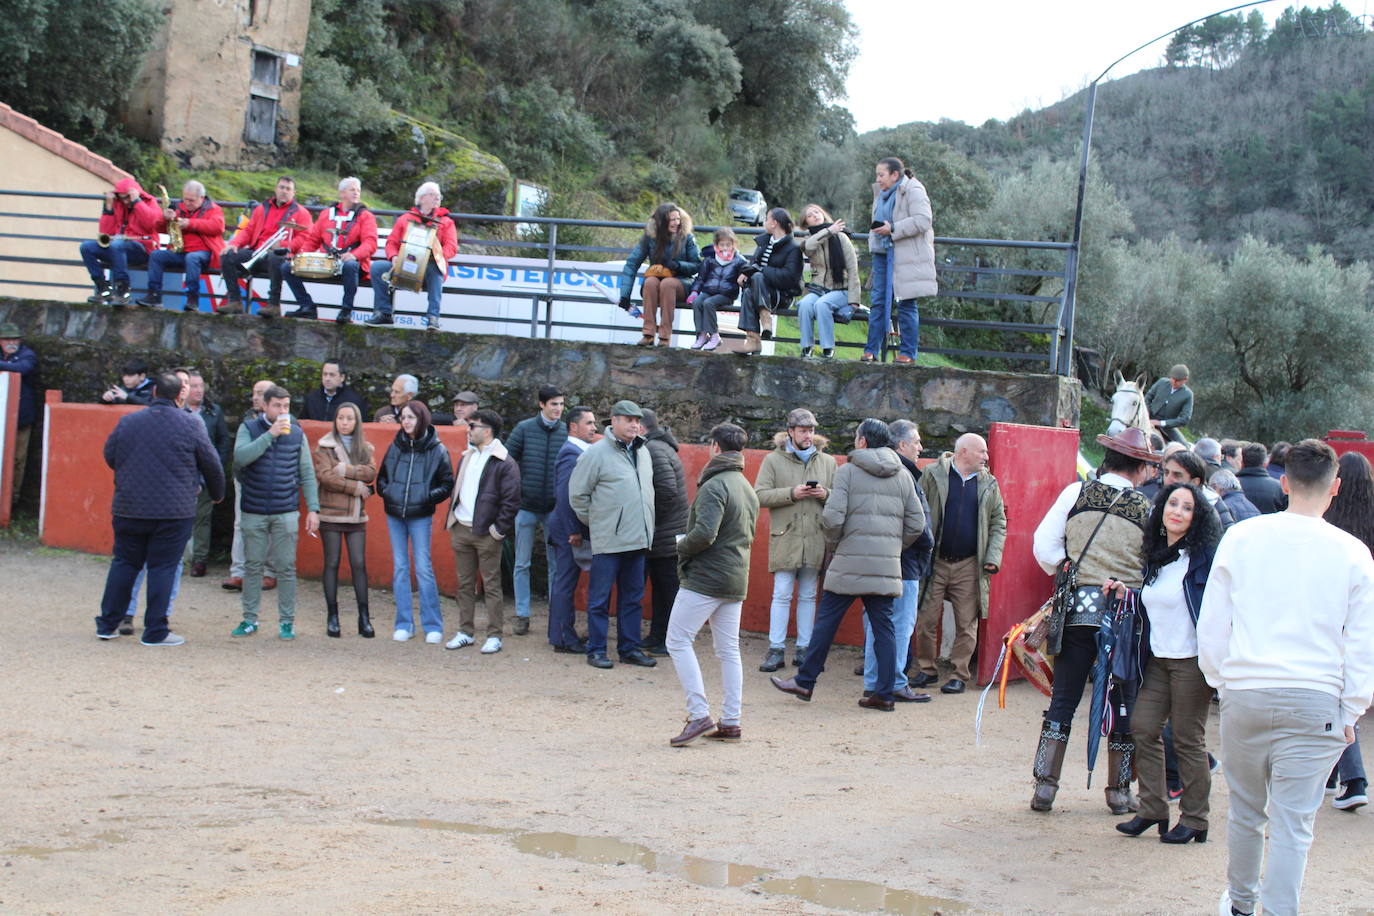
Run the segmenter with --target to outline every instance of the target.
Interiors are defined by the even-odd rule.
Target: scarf
[[[814,444],[805,449],[798,449],[789,436],[786,443],[787,450],[794,454],[801,460],[805,465],[816,452],[816,447]]]
[[[353,447],[354,435],[345,435],[339,434],[337,437],[346,453],[351,456],[353,453]]]
[[[895,205],[895,193],[900,184],[900,180],[890,188],[880,193],[873,209],[873,222],[885,222],[891,224]],[[892,249],[892,240],[890,235],[883,235],[871,234],[870,239],[872,244],[884,252]]]
[[[829,270],[834,290],[846,288],[846,261],[844,255],[844,250],[838,233],[832,233],[827,240],[827,257]],[[812,236],[833,225],[829,223],[821,226],[810,227],[809,231]]]

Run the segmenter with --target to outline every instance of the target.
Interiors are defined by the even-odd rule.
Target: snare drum
[[[299,253],[292,258],[291,266],[292,272],[295,276],[307,279],[326,279],[340,276],[342,269],[342,261],[324,252]]]

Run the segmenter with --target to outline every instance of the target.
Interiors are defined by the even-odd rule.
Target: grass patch
[[[868,326],[866,322],[852,322],[847,325],[835,324],[836,345],[835,359],[859,360],[863,352],[861,346],[867,342]],[[920,366],[940,368],[968,368],[944,354],[918,353],[916,364]],[[775,317],[775,328],[778,336],[800,338],[800,327],[797,317]],[[800,356],[800,344],[775,342],[775,355],[786,356]],[[856,347],[843,347],[841,343],[851,343],[861,345]]]

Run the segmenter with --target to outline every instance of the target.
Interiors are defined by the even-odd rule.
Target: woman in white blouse
[[[1197,619],[1221,527],[1214,512],[1207,510],[1206,496],[1192,483],[1170,483],[1160,492],[1143,537],[1142,552],[1145,585],[1137,592],[1144,615],[1140,651],[1143,679],[1131,719],[1136,745],[1136,765],[1139,782],[1139,813],[1129,821],[1116,825],[1116,830],[1134,837],[1157,825],[1161,842],[1176,844],[1207,841],[1210,779],[1204,731],[1212,693],[1198,665]],[[1162,730],[1171,719],[1182,787],[1179,822],[1170,830]],[[1118,580],[1108,580],[1102,588],[1124,598],[1128,588]]]

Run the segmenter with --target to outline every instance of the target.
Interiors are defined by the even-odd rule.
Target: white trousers
[[[739,649],[739,631],[742,601],[710,597],[680,587],[672,608],[665,642],[685,694],[687,714],[693,721],[710,715],[710,706],[706,698],[702,672],[695,653],[694,640],[704,624],[710,622],[715,653],[720,662],[723,694],[719,725],[740,725],[743,670]]]
[[[817,589],[819,573],[816,568],[802,567],[795,570],[781,570],[774,573],[773,591],[770,612],[769,641],[771,649],[784,649],[786,639],[794,587],[797,591],[797,634],[795,643],[798,648],[809,647],[817,609]]]

